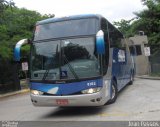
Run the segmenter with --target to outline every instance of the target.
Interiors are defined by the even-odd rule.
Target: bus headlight
[[[90,94],[98,92],[102,89],[102,87],[98,87],[96,88],[92,88],[80,91],[82,92],[80,93],[86,94]]]
[[[43,95],[43,92],[36,90],[31,90],[31,92],[30,90],[31,94],[38,95]]]

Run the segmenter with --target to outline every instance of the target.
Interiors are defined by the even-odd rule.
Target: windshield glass
[[[34,37],[34,41],[49,39],[54,38],[68,37],[73,36],[74,36],[91,35],[96,34],[98,30],[98,22],[96,18],[91,18],[87,19],[84,19],[70,20],[58,22],[55,22],[41,25],[37,25],[36,28]]]
[[[45,79],[50,80],[56,80],[67,79],[65,80],[73,79],[77,79],[96,77],[100,75],[100,69],[98,60],[96,56],[95,55],[95,39],[91,37],[89,38],[67,39],[65,40],[51,41],[39,43],[33,43],[32,50],[31,63],[32,67],[31,72],[31,78],[37,80],[42,80],[45,76]]]

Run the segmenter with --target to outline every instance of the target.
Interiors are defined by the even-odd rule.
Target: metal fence
[[[149,60],[150,62],[150,69],[151,73],[155,73],[156,75],[156,73],[160,74],[160,54],[159,56],[155,55],[157,56],[150,56]]]
[[[18,75],[18,66],[20,66],[16,63],[12,61],[7,61],[6,59],[6,61],[1,59],[0,62],[0,93],[4,93],[6,92],[13,91],[21,89],[20,86]]]
[[[160,76],[160,44],[156,44],[158,45],[150,45],[151,52],[151,56],[149,58],[150,66],[150,70],[151,74],[159,74]]]

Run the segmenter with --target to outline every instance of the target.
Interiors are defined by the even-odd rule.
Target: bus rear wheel
[[[106,103],[107,105],[110,104],[114,103],[116,101],[118,93],[116,82],[113,80],[111,86],[111,99]]]
[[[129,85],[132,85],[134,80],[134,72],[132,71],[131,70],[130,79]]]

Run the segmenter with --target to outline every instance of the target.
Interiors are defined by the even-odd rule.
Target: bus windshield
[[[99,61],[95,54],[95,38],[93,37],[89,37],[85,38],[82,38],[68,39],[52,41],[52,40],[45,42],[37,43],[33,43],[32,47],[31,66],[32,66],[31,73],[31,79],[36,80],[44,80],[42,79],[51,80],[59,80],[63,79],[64,80],[75,79],[79,79],[95,77],[100,76],[100,66],[98,61]]]
[[[46,24],[40,24],[36,26],[34,37],[34,41],[44,40],[54,38],[58,38],[74,36],[83,36],[96,34],[98,30],[98,22],[96,18],[91,18],[87,19],[83,19],[73,20],[68,20],[59,22],[55,22]]]

